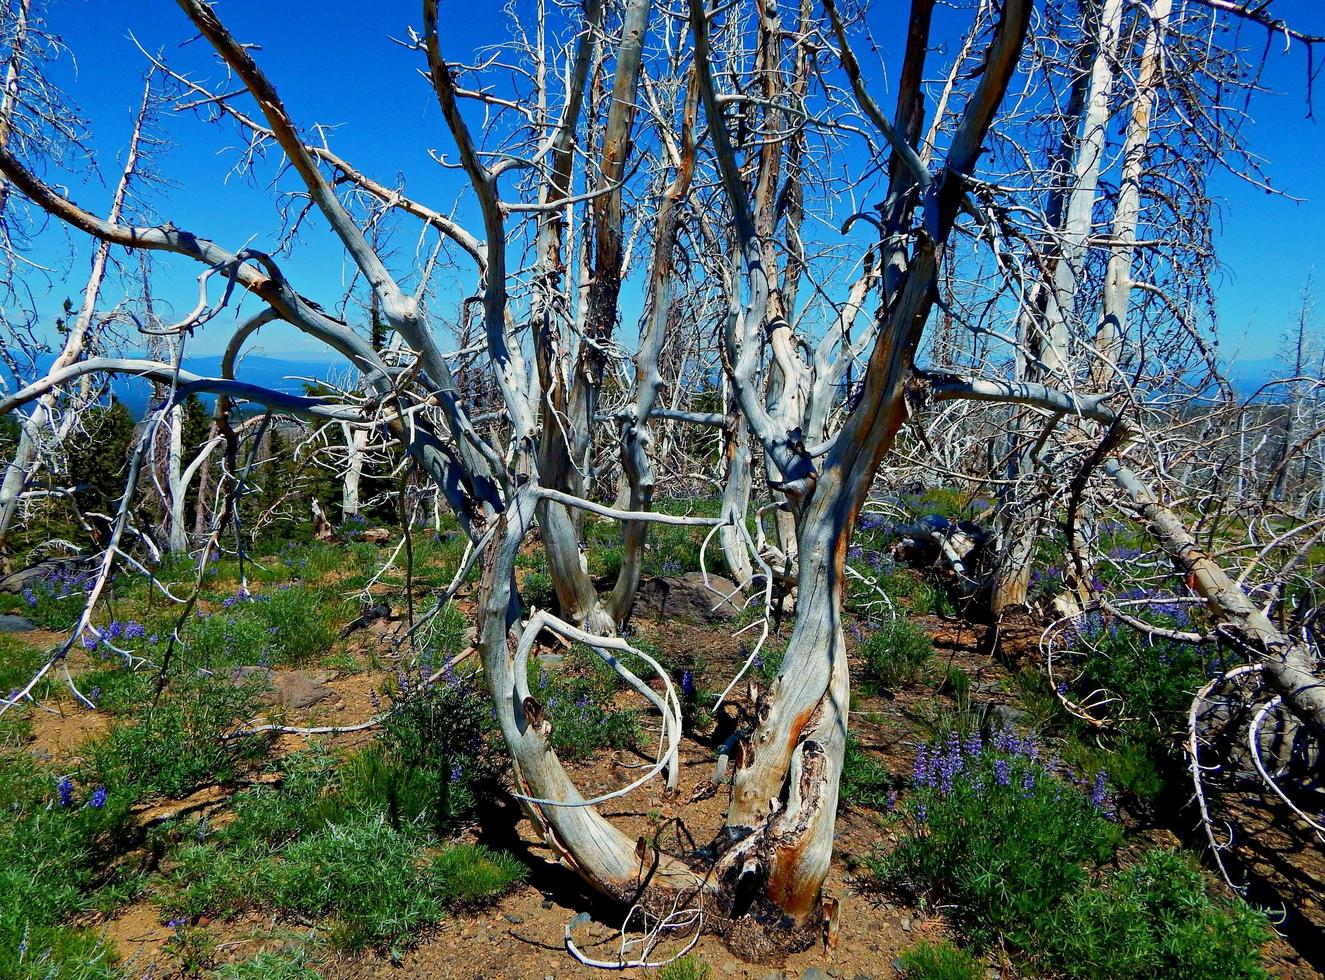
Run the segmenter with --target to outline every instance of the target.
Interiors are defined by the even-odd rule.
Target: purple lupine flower
[[[927,820],[927,805],[921,802],[916,808],[915,815],[918,822],[924,824]]]
[[[27,605],[31,608],[36,606],[38,601],[36,596],[30,588],[26,586],[22,589],[22,596]]]
[[[1006,759],[1000,758],[995,761],[995,776],[997,785],[1004,787],[1010,785],[1010,766]]]
[[[1035,771],[1033,767],[1027,767],[1023,775],[1022,782],[1022,788],[1029,797],[1034,788],[1035,784]]]
[[[685,670],[682,675],[681,682],[681,687],[683,695],[688,698],[693,698],[695,695],[695,687],[693,681],[692,672],[689,670]]]
[[[71,777],[67,776],[62,776],[57,783],[58,801],[60,806],[65,807],[69,806],[73,802],[74,787],[74,783]]]
[[[979,756],[984,749],[982,737],[978,731],[974,731],[968,736],[963,744],[962,750],[965,755],[973,757]]]
[[[1061,697],[1066,695],[1068,688],[1067,682],[1059,682],[1055,689],[1057,694]]]
[[[90,651],[95,651],[98,647],[100,643],[100,638],[95,632],[91,634],[84,634],[81,638],[81,643],[84,648]]]
[[[463,776],[463,766],[458,762],[453,765],[450,774],[450,782],[453,784],[460,781]]]
[[[886,792],[886,810],[890,812],[896,808],[898,795],[896,790],[891,789]]]
[[[994,746],[998,751],[1016,753],[1018,746],[1018,740],[1012,728],[1004,726],[997,734],[994,739]]]
[[[143,638],[146,634],[146,628],[140,623],[132,620],[124,624],[124,628],[123,635],[126,640],[134,640]]]
[[[917,756],[914,768],[913,777],[913,782],[917,787],[923,785],[925,781],[928,768],[927,745],[922,742],[917,751]]]
[[[88,806],[94,809],[101,809],[105,805],[108,795],[105,785],[99,785],[94,791],[88,802]]]
[[[187,924],[187,918],[173,918],[167,922],[167,928],[178,929]]]
[[[1107,774],[1106,770],[1100,770],[1097,774],[1092,788],[1091,797],[1092,804],[1097,811],[1103,811],[1106,802]]]

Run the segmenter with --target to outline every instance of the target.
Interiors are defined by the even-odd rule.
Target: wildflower
[[[1059,682],[1055,689],[1057,694],[1061,697],[1066,695],[1068,688],[1067,682]]]
[[[26,586],[22,589],[22,596],[27,605],[31,608],[35,607],[38,601],[36,596],[30,588]]]
[[[450,775],[450,782],[453,783],[459,782],[463,775],[463,766],[459,763],[455,763],[452,768]]]
[[[69,805],[73,802],[74,783],[71,777],[67,776],[62,776],[57,783],[58,801],[60,806],[64,807]]]
[[[922,743],[919,747],[917,753],[913,776],[913,782],[916,786],[920,786],[925,783],[926,775],[928,769],[927,750],[927,746]]]
[[[140,623],[132,620],[124,624],[123,636],[127,640],[134,640],[143,638],[146,634],[146,628]]]
[[[896,807],[898,795],[896,790],[891,789],[886,792],[886,810],[890,812],[894,810]]]
[[[922,803],[916,807],[915,815],[918,823],[925,823],[927,820],[927,808],[926,804]]]
[[[100,643],[100,636],[95,632],[88,634],[84,634],[81,638],[81,643],[84,648],[90,651],[95,651],[98,647]]]
[[[1010,766],[1006,759],[1000,758],[995,761],[995,777],[997,785],[1004,787],[1010,785]]]
[[[1023,775],[1022,782],[1022,788],[1029,797],[1034,788],[1035,784],[1035,772],[1033,767],[1027,767]]]
[[[981,735],[978,731],[974,731],[965,740],[962,751],[965,755],[973,757],[980,755],[983,750],[983,743]]]
[[[1106,800],[1107,774],[1106,770],[1100,770],[1097,774],[1092,788],[1091,799],[1092,804],[1097,811],[1102,811],[1105,807]]]
[[[101,809],[105,804],[108,794],[104,785],[100,785],[94,791],[88,802],[88,806],[94,809]]]
[[[682,674],[681,683],[681,687],[683,695],[688,698],[693,698],[695,695],[695,688],[691,671],[686,669]]]
[[[178,929],[187,924],[187,919],[183,918],[173,918],[166,923],[167,927],[173,929]]]

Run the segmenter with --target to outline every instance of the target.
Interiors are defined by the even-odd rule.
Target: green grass
[[[926,632],[903,616],[884,621],[859,644],[858,653],[864,663],[867,683],[883,690],[896,690],[917,680],[931,662],[934,652],[932,641]]]
[[[894,781],[887,769],[879,760],[865,751],[854,732],[849,732],[847,738],[843,769],[839,786],[839,800],[841,804],[883,811],[889,809],[895,800]]]
[[[39,766],[27,754],[6,752],[0,759],[0,976],[24,978],[71,977],[81,980],[118,977],[113,951],[91,930],[69,925],[91,910],[110,910],[138,895],[143,878],[129,863],[117,864],[114,856],[121,850],[131,798],[125,793],[112,791],[101,797],[96,786],[71,781],[63,794],[57,781],[65,775]]]
[[[985,973],[982,964],[969,953],[947,942],[932,943],[923,940],[900,954],[898,961],[902,976],[910,980],[983,980]]]
[[[614,671],[591,651],[578,646],[571,649],[560,664],[553,668],[543,669],[531,664],[531,694],[542,702],[552,726],[551,744],[564,759],[583,760],[602,748],[633,748],[639,740],[639,719],[634,709],[619,709],[612,706],[620,683]],[[639,677],[644,669],[641,662],[627,664]]]
[[[683,956],[666,964],[658,970],[656,977],[660,980],[709,980],[712,974],[710,967],[694,956]]]
[[[1258,951],[1272,936],[1266,917],[1235,898],[1224,899],[1213,896],[1196,864],[1181,854],[1154,849],[1146,851],[1136,864],[1105,876],[1101,882],[1073,894],[1049,919],[1035,943],[1037,958],[1060,975],[1101,980],[1117,977],[1172,977],[1187,980],[1257,980],[1269,977]]]
[[[241,681],[226,673],[214,675],[184,671],[173,680],[157,705],[145,704],[131,719],[114,725],[105,735],[91,741],[84,750],[97,781],[110,787],[130,789],[137,798],[159,797],[178,798],[205,784],[223,784],[233,780],[269,752],[270,736],[237,734],[238,727],[259,713],[265,683],[259,674]]]

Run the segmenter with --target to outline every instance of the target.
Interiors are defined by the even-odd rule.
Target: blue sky
[[[256,55],[299,122],[333,124],[333,146],[367,172],[387,182],[405,172],[411,192],[444,209],[456,201],[458,182],[429,159],[427,150],[452,151],[430,91],[416,76],[420,59],[394,42],[420,21],[418,2],[327,0],[320,3],[222,0],[219,13],[238,38],[261,45]],[[1263,80],[1274,93],[1257,96],[1251,105],[1250,145],[1265,158],[1274,184],[1305,200],[1302,204],[1272,196],[1225,175],[1217,176],[1212,190],[1225,200],[1217,243],[1225,269],[1218,287],[1221,343],[1226,358],[1260,359],[1276,352],[1280,334],[1296,315],[1301,286],[1325,245],[1325,128],[1306,117],[1304,48],[1294,43],[1288,54],[1276,40]],[[113,155],[123,146],[146,62],[127,34],[131,29],[148,50],[161,50],[171,63],[214,81],[221,77],[202,41],[181,47],[193,32],[170,0],[52,0],[47,23],[68,42],[78,69],[61,68],[58,77],[89,120],[106,180],[114,179]],[[235,142],[230,132],[209,128],[187,115],[164,118],[163,127],[176,144],[159,162],[158,169],[175,184],[152,200],[161,215],[235,249],[249,243],[264,247],[277,227],[269,191],[227,176]],[[297,287],[324,302],[337,301],[347,274],[338,251],[326,248],[325,226],[316,219],[286,267]],[[503,30],[498,3],[442,0],[444,49],[451,58],[464,58]],[[68,268],[43,302],[52,315],[65,295],[77,293],[85,273],[85,243],[71,238],[77,257],[69,266],[69,246],[43,245],[41,258]],[[879,0],[871,25],[888,65],[895,65],[903,44],[896,4]],[[1316,0],[1275,0],[1274,10],[1305,30],[1325,33],[1325,7]],[[192,307],[196,269],[180,263],[158,281],[177,311]],[[74,200],[102,211],[110,195],[104,183],[63,174]],[[275,332],[258,345],[271,354],[314,347],[296,334]],[[223,346],[223,322],[200,335],[193,350],[211,354]],[[1243,35],[1259,47],[1265,35],[1260,28],[1246,27]],[[1317,95],[1317,112],[1325,119],[1325,87]],[[408,253],[415,243],[401,240],[397,246]]]

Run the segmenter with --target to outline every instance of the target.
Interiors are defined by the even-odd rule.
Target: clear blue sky
[[[445,209],[456,199],[457,180],[430,161],[427,150],[453,151],[429,90],[416,75],[421,59],[395,44],[420,17],[418,2],[330,0],[318,3],[222,0],[218,10],[238,39],[262,46],[256,55],[301,125],[317,122],[335,126],[332,145],[367,172],[388,182],[405,172],[411,192]],[[1226,271],[1218,286],[1222,346],[1226,357],[1263,358],[1277,350],[1280,333],[1296,314],[1299,290],[1310,269],[1318,266],[1325,281],[1325,124],[1306,119],[1304,48],[1296,43],[1286,55],[1277,39],[1263,80],[1275,93],[1253,99],[1250,143],[1265,159],[1274,184],[1305,200],[1303,204],[1268,195],[1224,175],[1216,178],[1213,190],[1226,201],[1217,242]],[[203,42],[180,46],[193,32],[170,0],[52,0],[48,17],[51,28],[62,35],[77,59],[77,73],[63,69],[58,76],[90,121],[106,179],[114,178],[113,154],[123,146],[146,62],[127,35],[131,29],[148,50],[161,50],[172,64],[214,81],[221,77]],[[226,178],[235,141],[229,132],[207,128],[189,114],[162,120],[176,145],[159,163],[159,170],[175,184],[153,200],[162,216],[235,249],[248,243],[268,247],[277,225],[268,190]],[[294,257],[284,261],[297,288],[327,303],[338,300],[346,272],[338,252],[325,248],[325,225],[315,219]],[[465,58],[503,30],[497,2],[443,0],[443,45],[451,58]],[[904,43],[895,2],[876,0],[872,28],[889,66],[895,66]],[[1275,0],[1273,10],[1306,30],[1325,34],[1325,5],[1318,0]],[[161,281],[176,310],[192,307],[194,268],[183,263]],[[73,239],[80,255],[47,299],[52,315],[65,295],[77,293],[84,275],[83,242]],[[110,192],[103,184],[67,175],[71,197],[96,210],[104,210]],[[273,333],[261,344],[270,353],[313,348],[302,336]],[[216,352],[223,344],[224,323],[200,335],[194,352]],[[1261,28],[1245,27],[1244,37],[1259,46],[1265,37]],[[1325,78],[1317,94],[1317,112],[1325,121]],[[408,253],[412,240],[397,243]]]

